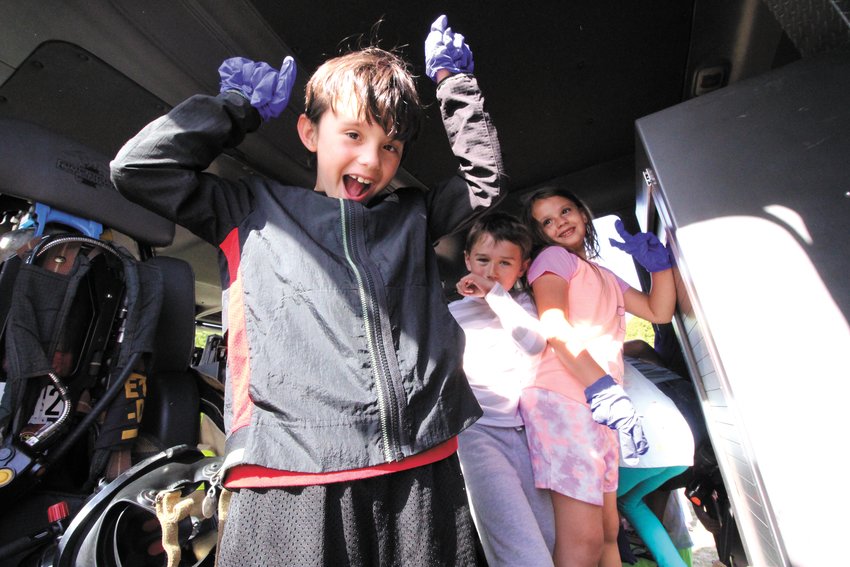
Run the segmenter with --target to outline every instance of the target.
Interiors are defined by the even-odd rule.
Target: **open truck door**
[[[837,483],[844,450],[850,383],[846,356],[850,349],[850,288],[847,284],[850,260],[845,248],[850,228],[850,52],[835,51],[795,63],[637,120],[638,215],[644,229],[666,235],[678,267],[679,298],[675,329],[700,398],[710,434],[750,565],[835,565],[847,520]]]

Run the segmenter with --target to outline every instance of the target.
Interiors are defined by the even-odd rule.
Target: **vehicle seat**
[[[143,417],[140,428],[142,433],[153,438],[158,450],[182,444],[194,446],[198,443],[200,397],[195,374],[190,367],[194,344],[194,319],[195,311],[194,274],[190,265],[183,260],[169,257],[156,257],[148,261],[160,267],[163,278],[163,304],[157,327],[155,343],[147,380],[147,393]]]
[[[195,369],[209,376],[214,377],[223,384],[225,380],[224,363],[226,359],[226,342],[223,336],[219,334],[212,334],[207,337],[205,345],[200,355],[197,363]]]

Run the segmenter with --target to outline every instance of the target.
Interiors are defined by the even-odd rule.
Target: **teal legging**
[[[661,522],[643,501],[645,496],[660,487],[663,483],[686,470],[685,465],[660,468],[619,468],[619,484],[617,493],[618,507],[634,528],[655,559],[658,567],[685,567],[686,565]]]

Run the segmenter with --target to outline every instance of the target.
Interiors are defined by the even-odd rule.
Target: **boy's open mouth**
[[[343,177],[343,181],[346,193],[352,196],[359,196],[367,192],[371,188],[372,182],[360,177],[346,174]]]

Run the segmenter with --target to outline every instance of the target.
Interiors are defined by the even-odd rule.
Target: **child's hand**
[[[474,63],[472,53],[469,45],[465,43],[463,35],[452,31],[447,25],[447,19],[446,15],[441,15],[431,24],[431,30],[426,39],[425,44],[426,73],[435,83],[439,82],[437,75],[439,70],[445,70],[451,73],[472,73],[474,69]]]
[[[626,231],[622,222],[618,219],[615,223],[615,228],[625,242],[620,242],[609,238],[611,245],[628,253],[650,273],[662,271],[672,267],[672,261],[668,250],[653,233],[638,233],[633,235]]]
[[[241,57],[235,57],[225,60],[218,69],[221,78],[220,92],[234,91],[241,95],[249,101],[251,105],[257,109],[264,120],[278,117],[287,106],[296,75],[296,67],[293,58],[288,56],[283,60],[280,72],[264,62],[255,62],[249,59]]]
[[[463,277],[457,282],[456,287],[459,294],[463,296],[476,297],[484,297],[493,287],[495,282],[471,273]]]
[[[586,400],[590,407],[593,420],[618,432],[621,453],[624,463],[634,467],[639,461],[639,456],[645,454],[649,450],[649,445],[643,432],[641,420],[637,414],[631,400],[625,390],[607,374],[585,389]]]

